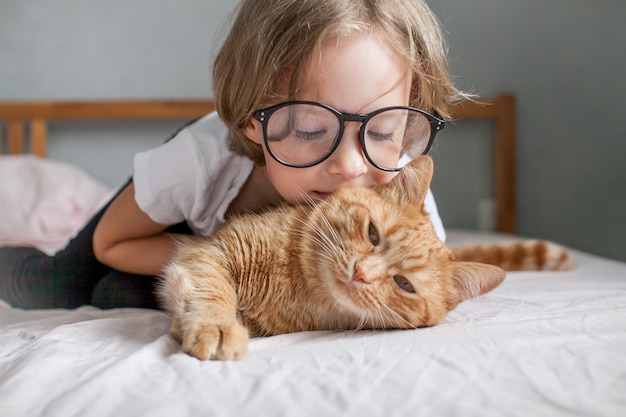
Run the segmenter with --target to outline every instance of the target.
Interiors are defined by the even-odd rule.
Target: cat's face
[[[380,187],[342,190],[318,205],[307,224],[315,227],[314,236],[308,243],[312,261],[311,270],[318,270],[319,284],[347,314],[358,315],[364,328],[409,328],[429,326],[439,323],[452,308],[462,301],[490,290],[502,281],[505,273],[498,268],[474,263],[455,262],[447,247],[438,239],[429,217],[423,208],[423,202],[432,174],[432,163],[429,157],[420,157],[388,184]]]

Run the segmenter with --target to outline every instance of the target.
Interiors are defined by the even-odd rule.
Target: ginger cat
[[[184,351],[200,359],[228,360],[241,358],[246,353],[249,336],[263,336],[311,330],[388,329],[408,329],[436,325],[461,302],[492,290],[504,280],[505,272],[497,266],[455,260],[451,251],[438,238],[423,204],[433,173],[432,158],[421,156],[412,161],[388,184],[370,188],[342,189],[323,201],[309,205],[279,207],[262,214],[248,214],[236,217],[210,238],[189,238],[183,242],[171,263],[165,268],[158,294],[163,305],[173,316],[171,333],[182,345]]]

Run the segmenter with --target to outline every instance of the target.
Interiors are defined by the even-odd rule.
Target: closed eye
[[[413,287],[409,281],[405,277],[398,275],[394,275],[393,278],[395,282],[398,286],[400,288],[404,291],[410,293],[415,293],[415,291]]]
[[[394,136],[393,133],[385,133],[373,131],[369,130],[367,133],[368,137],[376,141],[392,141]]]
[[[296,136],[300,139],[307,141],[323,138],[327,135],[327,130],[307,131],[303,131],[297,130],[296,132]]]

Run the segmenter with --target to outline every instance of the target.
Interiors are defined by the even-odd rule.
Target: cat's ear
[[[427,155],[423,155],[415,158],[406,165],[390,182],[386,188],[390,192],[402,200],[407,200],[413,203],[421,204],[424,200],[432,179],[434,169],[434,165],[431,157]]]
[[[458,290],[457,296],[450,300],[452,307],[465,300],[473,298],[486,293],[492,290],[502,283],[505,277],[505,271],[496,266],[474,262],[455,262],[453,278]]]

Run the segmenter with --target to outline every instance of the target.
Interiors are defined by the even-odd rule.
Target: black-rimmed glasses
[[[406,154],[410,159],[428,152],[438,131],[445,127],[444,121],[424,111],[412,107],[398,106],[383,108],[367,114],[354,114],[342,113],[324,104],[306,101],[294,101],[280,104],[264,109],[255,111],[252,116],[262,124],[264,143],[271,156],[280,163],[287,166],[300,168],[309,167],[320,163],[329,157],[337,147],[343,135],[345,122],[360,122],[360,143],[367,160],[376,168],[386,171],[398,171],[400,158]]]

